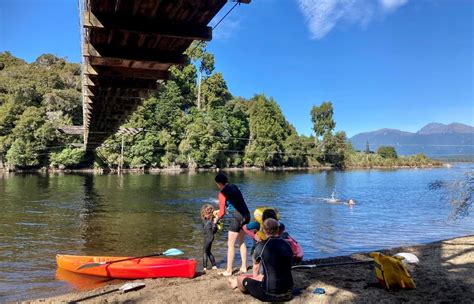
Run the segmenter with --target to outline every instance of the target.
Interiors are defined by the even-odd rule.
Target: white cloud
[[[388,11],[392,11],[405,4],[409,1],[407,0],[379,0],[380,4],[384,10]]]
[[[392,12],[409,1],[407,0],[297,0],[299,8],[303,15],[311,33],[312,39],[320,39],[330,32],[338,23],[358,24],[365,27],[375,15]]]

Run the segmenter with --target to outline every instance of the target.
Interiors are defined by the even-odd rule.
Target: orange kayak
[[[141,258],[93,267],[92,268],[76,269],[85,264],[90,263],[108,262],[116,260],[126,259],[127,257],[90,256],[59,255],[59,253],[56,257],[58,267],[72,272],[103,277],[127,279],[155,278],[164,277],[175,277],[194,278],[197,262],[193,259],[179,259],[157,258],[150,257],[148,258]]]

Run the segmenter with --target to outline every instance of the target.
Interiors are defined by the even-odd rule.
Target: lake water
[[[76,275],[65,271],[56,271],[55,254],[111,255],[140,256],[175,247],[185,251],[187,257],[195,257],[201,265],[202,236],[199,209],[203,203],[216,203],[217,190],[213,182],[214,173],[181,173],[177,174],[126,174],[122,176],[112,175],[70,174],[36,175],[0,174],[0,302],[49,296],[74,290],[99,286],[105,280]],[[269,205],[278,208],[289,233],[303,245],[306,259],[350,254],[356,252],[427,242],[474,233],[474,214],[455,219],[449,193],[429,190],[430,183],[439,180],[450,183],[462,179],[465,173],[474,171],[473,164],[457,164],[450,168],[426,169],[268,172],[254,171],[229,173],[230,180],[240,187],[252,211],[256,206]],[[220,234],[212,247],[218,261],[224,266],[225,246],[225,234]],[[358,203],[352,208],[344,204],[330,202],[331,195],[342,200],[355,199]]]

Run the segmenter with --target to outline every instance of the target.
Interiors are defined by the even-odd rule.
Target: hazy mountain
[[[425,126],[415,133],[401,131],[394,129],[382,129],[371,132],[360,133],[349,139],[356,150],[365,150],[368,141],[371,151],[376,151],[378,147],[382,145],[395,147],[399,154],[404,155],[423,153],[429,156],[443,158],[448,157],[452,157],[461,159],[474,158],[474,127],[458,123],[452,123],[448,125],[437,123],[430,123]]]
[[[474,133],[474,127],[458,123],[452,123],[448,125],[446,125],[439,123],[429,123],[417,132],[417,134],[437,134],[460,133]]]

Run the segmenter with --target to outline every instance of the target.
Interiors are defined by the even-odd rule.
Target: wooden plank
[[[163,63],[155,61],[133,60],[125,59],[121,58],[105,57],[100,57],[90,56],[89,59],[91,65],[101,66],[116,67],[143,69],[156,70],[166,70],[173,64],[167,63]]]
[[[89,64],[86,63],[84,68],[83,73],[86,75],[91,75],[96,76],[98,75],[98,71],[93,67]]]
[[[58,129],[61,132],[65,134],[75,135],[79,135],[83,134],[84,130],[84,126],[59,126]]]
[[[83,88],[83,95],[87,97],[94,96],[94,94],[89,87],[88,88],[87,86]]]
[[[84,76],[88,79],[87,84],[90,81],[92,83],[91,87],[98,86],[102,88],[111,88],[116,89],[120,88],[127,89],[143,89],[154,90],[158,88],[159,84],[156,80],[143,79],[129,78],[105,77],[91,76]],[[85,86],[89,86],[88,84]]]
[[[84,96],[83,103],[84,104],[92,104],[93,102],[91,98],[89,97],[91,96]]]
[[[84,27],[92,29],[95,28],[104,28],[115,31],[129,32],[167,37],[194,40],[210,41],[212,38],[212,28],[206,25],[186,24],[188,25],[166,23],[160,22],[155,19],[151,19],[139,17],[133,17],[125,15],[117,15],[87,12],[84,16]]]
[[[91,104],[89,103],[84,103],[83,106],[89,110],[89,111],[93,109]]]
[[[165,64],[183,64],[188,62],[187,56],[177,52],[166,52],[153,49],[141,48],[122,47],[107,45],[93,45],[88,42],[83,49],[83,55],[86,57],[109,57],[118,58],[122,60],[154,62]]]
[[[133,89],[111,88],[95,88],[91,87],[93,88],[88,89],[88,93],[87,96],[104,97],[116,97],[123,98],[124,100],[128,99],[145,98],[149,96],[149,92],[147,90],[141,89]]]
[[[159,79],[163,80],[168,79],[170,74],[169,71],[155,70],[138,69],[118,67],[99,67],[95,66],[94,69],[102,76],[110,76],[123,77],[143,79]]]
[[[95,84],[88,75],[84,75],[82,79],[83,81],[83,85],[86,86],[95,86]]]

